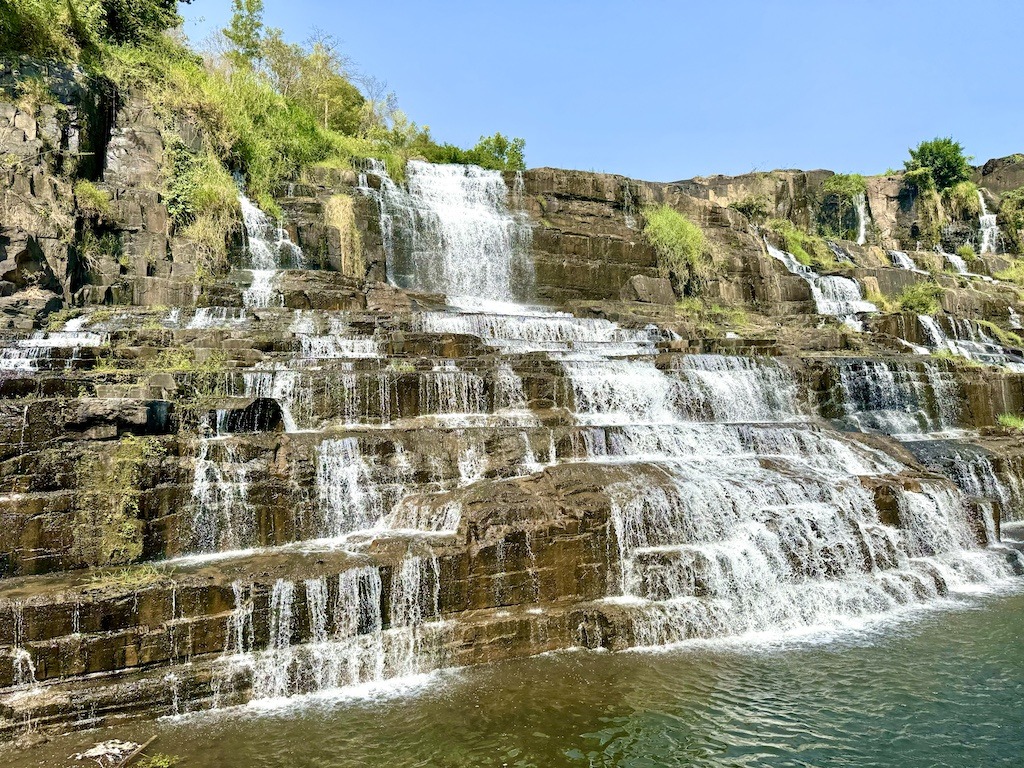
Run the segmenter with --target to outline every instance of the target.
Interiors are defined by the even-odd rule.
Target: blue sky
[[[980,162],[1024,150],[1024,84],[1019,63],[1024,4],[1002,0],[912,2],[864,0],[797,2],[576,1],[458,2],[431,3],[388,0],[265,0],[265,23],[284,29],[286,38],[302,42],[315,26],[336,36],[358,70],[386,81],[411,119],[430,128],[436,139],[466,146],[495,131],[526,139],[527,165],[599,170],[662,182],[713,173],[733,174],[777,168],[821,168],[870,174],[901,166],[908,147],[923,139],[952,135]],[[231,0],[196,0],[182,7],[187,35],[196,42],[227,22]]]

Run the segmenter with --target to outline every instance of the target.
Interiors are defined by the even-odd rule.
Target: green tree
[[[261,56],[261,39],[263,27],[262,17],[263,13],[263,0],[233,0],[233,12],[229,25],[223,31],[225,37],[234,47],[227,55],[234,65],[251,67]]]
[[[961,144],[948,137],[921,142],[916,149],[909,149],[911,159],[905,162],[905,167],[908,172],[908,176],[916,186],[928,186],[928,175],[939,192],[956,184],[970,179],[971,169],[969,162],[972,158],[965,156]]]

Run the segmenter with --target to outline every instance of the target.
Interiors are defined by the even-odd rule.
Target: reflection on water
[[[275,711],[236,710],[133,725],[75,737],[19,759],[15,766],[42,765],[46,755],[66,755],[79,743],[117,736],[141,740],[156,731],[160,750],[181,755],[183,768],[266,766],[337,768],[343,766],[837,766],[972,766],[1021,765],[1024,746],[1024,594],[975,598],[953,610],[923,612],[917,621],[822,642],[818,637],[784,645],[711,645],[657,653],[564,653],[518,662],[442,674],[403,691],[334,699],[311,699]]]

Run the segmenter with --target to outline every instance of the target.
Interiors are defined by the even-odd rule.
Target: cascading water
[[[818,314],[838,317],[857,330],[862,330],[862,325],[856,318],[856,314],[877,312],[879,308],[864,299],[862,291],[856,280],[838,276],[820,276],[812,269],[802,264],[791,254],[774,247],[765,241],[769,254],[784,264],[790,272],[803,278],[810,287]]]
[[[275,287],[279,269],[303,268],[303,255],[301,249],[291,241],[286,231],[279,225],[275,226],[271,219],[240,191],[239,202],[242,211],[245,231],[245,252],[246,266],[251,270],[252,282],[243,294],[244,307],[255,308],[283,305],[284,297]]]
[[[381,190],[378,196],[388,264],[388,279],[402,287],[445,294],[451,299],[498,301],[509,302],[528,298],[532,290],[532,263],[528,257],[530,228],[523,220],[508,210],[508,191],[500,173],[463,165],[438,165],[410,160],[407,166],[407,190],[391,181],[381,165],[371,167],[381,178]]]
[[[648,645],[704,637],[841,625],[1008,575],[1005,554],[978,549],[963,498],[948,482],[928,477],[907,487],[890,479],[910,469],[887,454],[841,436],[814,418],[787,363],[764,358],[666,353],[667,333],[511,304],[529,293],[519,221],[506,208],[507,192],[499,175],[473,169],[410,163],[408,192],[375,167],[390,277],[401,286],[445,293],[458,309],[415,313],[412,331],[432,336],[475,337],[489,352],[464,361],[383,361],[385,345],[368,335],[356,336],[343,318],[295,314],[291,327],[303,376],[323,364],[354,360],[364,367],[332,372],[335,401],[332,429],[358,425],[373,404],[378,418],[355,435],[331,434],[314,443],[316,535],[361,554],[366,541],[423,546],[465,535],[460,496],[494,473],[530,474],[561,463],[606,465],[626,480],[603,487],[610,508],[611,566],[619,572],[602,606],[627,618],[629,644]],[[446,664],[448,623],[441,618],[442,569],[437,559],[410,548],[402,559],[383,568],[359,565],[332,577],[235,588],[235,608],[229,621],[227,676],[248,675],[256,698],[272,698],[428,671]],[[900,435],[949,430],[957,421],[955,386],[936,365],[851,361],[838,371],[846,418],[856,427]],[[236,527],[246,514],[237,473],[245,464],[225,450],[230,437],[210,438],[195,495]],[[311,424],[313,408],[294,365],[244,373],[245,396],[279,402],[288,433]],[[857,313],[875,311],[853,279],[817,274],[769,245],[769,252],[810,284],[818,311],[854,322]],[[394,430],[425,429],[434,446],[430,461],[411,467],[397,439],[380,448]],[[533,414],[523,377],[540,362],[554,391],[540,395],[560,433]],[[416,402],[414,416],[392,413],[404,399]],[[497,601],[508,593],[500,573],[493,586]],[[210,537],[226,541],[227,524],[218,523]],[[501,425],[501,439],[479,430],[481,425]],[[884,509],[873,487],[890,494]],[[523,457],[510,462],[510,445]]]
[[[919,269],[907,253],[895,250],[889,250],[888,254],[894,266],[898,268],[919,273],[925,274],[924,270]]]
[[[989,335],[981,326],[968,320],[952,318],[948,321],[949,335],[935,317],[919,315],[918,320],[933,350],[944,351],[969,360],[1002,367],[1014,371],[1024,371],[1024,351],[1007,348]]]
[[[999,235],[999,231],[997,215],[989,212],[985,197],[981,190],[978,190],[978,195],[981,212],[979,218],[979,228],[980,247],[979,251],[981,254],[992,253],[996,253]]]
[[[866,195],[863,193],[859,193],[854,198],[854,203],[857,214],[858,224],[858,232],[856,241],[858,245],[865,245],[867,241],[867,229],[870,218],[868,210]]]

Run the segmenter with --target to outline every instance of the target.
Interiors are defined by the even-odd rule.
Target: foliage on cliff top
[[[915,173],[912,183],[916,185],[926,185],[929,177],[940,192],[963,181],[968,181],[971,175],[970,158],[964,154],[962,145],[951,138],[947,137],[921,142],[918,147],[909,149],[910,159],[905,162],[905,167],[908,172],[908,181],[912,180],[910,173]],[[928,174],[920,173],[927,170]]]
[[[969,180],[959,182],[945,189],[943,193],[943,200],[951,217],[963,221],[974,220],[978,218],[981,213],[981,205],[978,195],[978,186]]]
[[[135,44],[146,41],[181,22],[177,10],[178,0],[0,0],[0,51],[44,58],[74,58],[102,43]]]
[[[849,200],[866,193],[866,183],[864,177],[860,174],[835,174],[824,181],[822,188],[823,192],[827,195],[832,195]]]
[[[647,208],[644,212],[644,234],[654,247],[658,257],[659,268],[673,279],[683,292],[691,293],[698,289],[700,284],[710,276],[713,268],[713,261],[709,254],[706,240],[702,230],[682,214],[667,205]]]

